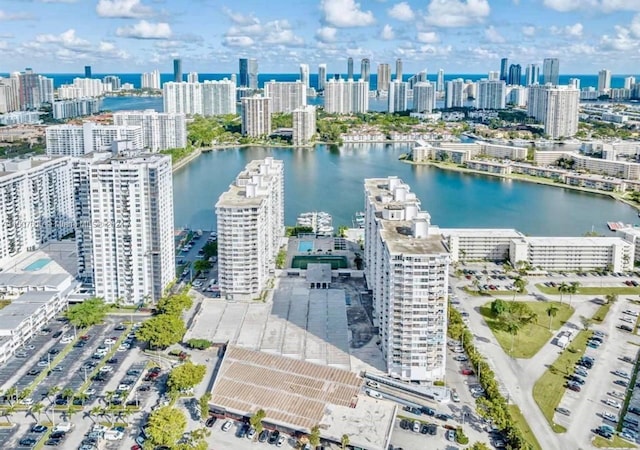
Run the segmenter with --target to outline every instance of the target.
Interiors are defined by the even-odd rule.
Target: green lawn
[[[600,287],[597,286],[591,287],[580,286],[575,295],[605,295],[609,294],[624,295],[640,295],[640,286],[638,287],[619,286],[611,287],[604,286]],[[557,287],[549,287],[542,284],[536,284],[536,287],[543,293],[551,295],[561,295]],[[569,300],[570,296],[569,294],[563,294],[563,298]]]
[[[613,303],[607,303],[600,306],[593,316],[593,320],[598,323],[602,323],[606,317],[612,304]]]
[[[556,360],[551,367],[547,369],[540,379],[535,384],[533,390],[533,396],[535,401],[552,427],[557,432],[563,432],[567,430],[554,424],[553,419],[555,409],[559,404],[565,392],[565,377],[573,372],[575,365],[584,353],[587,341],[593,332],[584,330],[579,332],[572,342],[561,354]]]
[[[514,404],[508,406],[509,411],[513,419],[523,434],[527,442],[531,444],[534,450],[543,450],[536,438],[534,434],[528,424],[525,417],[522,414],[518,406]]]
[[[532,358],[540,349],[553,335],[553,331],[549,331],[549,317],[546,311],[550,304],[554,304],[558,309],[556,315],[553,319],[551,325],[551,330],[556,330],[570,318],[574,311],[568,304],[561,304],[558,302],[544,302],[534,301],[532,302],[525,302],[537,315],[537,321],[522,328],[518,333],[514,340],[512,335],[505,330],[505,325],[503,321],[493,315],[490,308],[490,302],[480,308],[480,312],[497,339],[505,353],[517,358]],[[513,341],[513,352],[511,352],[512,339]]]
[[[618,436],[616,436],[611,440],[606,439],[600,436],[596,436],[592,442],[593,446],[597,448],[637,448],[637,446],[630,442],[623,439]]]

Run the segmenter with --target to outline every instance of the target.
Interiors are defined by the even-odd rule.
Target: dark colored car
[[[279,438],[280,434],[278,430],[273,430],[269,436],[268,443],[274,445],[272,444],[276,444]]]
[[[38,433],[42,433],[46,431],[49,428],[43,425],[37,424],[33,426],[32,425],[31,432]]]
[[[212,416],[210,417],[209,417],[205,423],[205,426],[209,428],[213,427],[217,420],[216,417]],[[265,431],[264,429],[263,432]]]
[[[411,425],[409,421],[405,419],[402,419],[399,424],[400,428],[406,430],[411,428]]]
[[[435,424],[429,424],[428,427],[428,434],[433,436],[437,434],[437,425]]]
[[[52,439],[63,439],[66,437],[66,433],[63,431],[54,431],[49,437]]]
[[[108,364],[116,364],[118,363],[118,359],[116,358],[112,358],[108,360],[105,362]]]
[[[56,355],[61,352],[59,351],[61,350],[54,348],[53,348],[48,351],[48,353],[51,355]]]
[[[428,426],[424,424],[420,427],[420,433],[423,434],[428,434]]]
[[[32,438],[24,438],[19,441],[19,445],[29,447],[34,446],[37,442],[37,440]]]
[[[60,330],[56,332],[52,335],[52,338],[58,338],[62,336],[63,332],[64,331]]]
[[[576,392],[580,392],[581,390],[581,386],[575,383],[571,382],[567,384],[567,388]]]
[[[623,324],[622,324],[618,326],[618,328],[624,331],[631,332],[633,332],[633,328],[627,325]]]
[[[36,369],[32,369],[26,374],[29,376],[36,376],[40,374],[41,372],[40,370]]]
[[[436,412],[435,411],[434,409],[424,406],[421,409],[423,414],[430,416],[434,416]]]
[[[61,406],[66,405],[68,404],[68,400],[69,399],[60,397],[55,399],[55,404]]]
[[[47,446],[58,446],[62,443],[62,439],[55,439],[51,438],[47,440],[44,445]]]
[[[578,376],[574,375],[571,375],[567,378],[571,381],[580,385],[584,385],[585,384],[585,380],[582,378]]]
[[[267,441],[269,437],[269,432],[268,430],[264,430],[259,434],[258,441],[262,443],[263,443]]]
[[[436,418],[443,421],[446,421],[452,418],[451,416],[446,414],[440,413],[439,413],[435,415]]]
[[[113,329],[117,331],[122,331],[126,330],[126,326],[122,324],[119,324]]]

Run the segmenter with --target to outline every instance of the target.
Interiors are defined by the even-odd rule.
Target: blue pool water
[[[35,261],[23,269],[26,271],[28,271],[32,272],[40,270],[45,267],[45,266],[51,262],[51,259],[47,258],[42,258]]]
[[[301,253],[308,252],[309,250],[313,251],[314,249],[314,243],[311,241],[299,241],[298,246],[298,252]]]

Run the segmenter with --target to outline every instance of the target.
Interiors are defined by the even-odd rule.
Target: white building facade
[[[294,110],[303,107],[307,104],[306,88],[304,83],[300,81],[292,82],[277,82],[274,80],[264,83],[264,96],[271,98],[271,113],[290,113]]]
[[[307,145],[316,133],[316,107],[308,104],[307,106],[300,108],[294,110],[292,114],[293,126],[292,141],[293,145]]]
[[[267,97],[257,96],[245,97],[241,100],[241,118],[242,134],[245,136],[258,137],[270,135],[271,129],[271,99]]]
[[[528,115],[543,123],[545,133],[552,139],[557,139],[563,137],[571,137],[575,135],[578,130],[578,118],[580,94],[579,90],[570,86],[552,86],[548,85],[542,86],[529,86],[527,109]]]
[[[86,122],[81,125],[55,125],[46,128],[46,150],[48,155],[67,156],[79,156],[96,151],[100,152],[111,151],[114,142],[125,142],[128,149],[143,150],[143,133],[141,126],[102,125],[91,122]]]
[[[367,112],[369,103],[369,83],[361,80],[357,81],[339,79],[341,80],[330,79],[325,85],[325,111],[329,113],[343,114],[362,113]]]
[[[418,82],[413,87],[413,112],[428,114],[432,113],[436,105],[436,96],[435,85],[429,82]]]
[[[477,86],[478,90],[476,103],[478,109],[487,109],[496,110],[505,108],[506,86],[504,80],[488,80],[484,79],[477,82]]]
[[[185,148],[187,144],[186,116],[181,113],[160,113],[154,110],[145,110],[143,111],[121,111],[113,113],[113,118],[115,126],[134,126],[141,127],[143,139],[143,147],[152,152],[176,148]]]

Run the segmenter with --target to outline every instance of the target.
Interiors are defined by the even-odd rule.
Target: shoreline
[[[462,173],[466,173],[483,175],[510,180],[526,182],[536,184],[562,188],[599,195],[602,195],[626,204],[631,207],[640,212],[640,205],[626,199],[614,192],[603,191],[555,182],[544,178],[519,176],[517,173],[515,176],[513,174],[507,175],[498,174],[471,169],[451,164],[444,164],[433,161],[416,162],[408,160],[399,160],[402,162],[413,165],[420,166],[422,165],[431,166],[441,170],[445,170]]]
[[[172,173],[174,173],[180,169],[186,166],[194,160],[198,158],[201,154],[203,150],[201,148],[197,148],[190,154],[184,158],[180,160],[174,164],[172,164]]]

